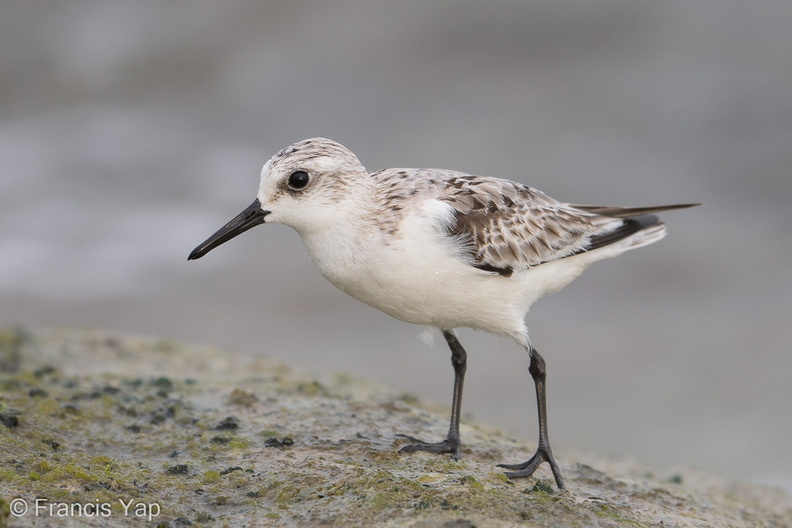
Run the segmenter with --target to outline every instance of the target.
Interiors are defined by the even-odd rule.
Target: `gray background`
[[[565,201],[628,206],[703,200],[705,207],[665,214],[670,235],[658,244],[594,266],[564,292],[540,301],[527,318],[534,342],[548,361],[551,434],[557,454],[567,462],[575,449],[644,461],[667,469],[686,465],[731,477],[792,486],[792,384],[791,192],[792,182],[792,2],[698,1],[375,2],[111,1],[4,2],[0,26],[0,324],[101,327],[223,345],[241,354],[257,354],[356,373],[445,404],[450,400],[451,366],[441,338],[431,348],[416,338],[422,330],[394,320],[341,294],[314,271],[297,235],[283,226],[259,227],[195,263],[185,261],[190,250],[254,199],[261,165],[281,147],[305,137],[324,135],[346,144],[370,170],[392,166],[433,166],[515,179]],[[470,355],[465,407],[470,414],[533,441],[536,435],[533,393],[524,353],[510,340],[463,330],[460,336]]]

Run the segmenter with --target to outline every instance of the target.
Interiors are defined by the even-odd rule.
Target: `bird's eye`
[[[288,183],[289,187],[293,189],[302,189],[308,184],[309,180],[309,175],[304,171],[295,171],[289,176]]]

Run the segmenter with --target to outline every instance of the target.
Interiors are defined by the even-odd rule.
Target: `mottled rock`
[[[447,412],[438,414],[398,392],[345,374],[307,371],[264,358],[256,360],[211,347],[189,345],[156,338],[128,337],[105,332],[60,329],[15,331],[9,339],[1,338],[14,352],[0,350],[0,357],[14,357],[14,368],[0,372],[0,414],[15,418],[16,425],[0,427],[0,525],[139,526],[142,518],[153,526],[301,526],[448,528],[527,526],[657,526],[792,527],[792,499],[780,489],[730,482],[684,469],[650,469],[631,462],[602,460],[582,453],[557,452],[569,489],[558,493],[546,468],[540,468],[536,478],[510,482],[494,464],[526,459],[535,447],[483,425],[463,425],[463,460],[423,453],[400,455],[397,450],[405,441],[393,433],[404,432],[439,439],[445,434]],[[29,510],[16,518],[21,503]]]

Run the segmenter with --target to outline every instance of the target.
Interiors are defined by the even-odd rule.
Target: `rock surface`
[[[152,338],[129,337],[105,332],[64,329],[30,330],[16,328],[0,331],[0,526],[302,526],[448,528],[531,526],[597,526],[792,527],[792,499],[781,489],[729,482],[684,469],[654,470],[633,463],[604,460],[580,453],[556,452],[569,489],[558,493],[546,468],[540,468],[536,478],[510,482],[494,464],[526,460],[533,447],[480,424],[462,425],[463,460],[427,454],[399,455],[397,431],[438,440],[446,433],[447,409],[432,409],[396,391],[342,374],[309,371],[265,359],[250,361],[227,351]]]

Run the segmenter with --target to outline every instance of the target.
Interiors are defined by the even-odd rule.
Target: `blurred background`
[[[663,242],[594,266],[567,289],[536,304],[527,318],[532,338],[548,362],[551,439],[562,462],[573,449],[642,461],[667,470],[686,465],[723,476],[792,487],[792,346],[792,30],[792,3],[781,1],[451,1],[111,1],[7,2],[0,8],[0,325],[99,327],[221,345],[243,355],[260,355],[367,376],[433,402],[450,403],[453,370],[442,337],[431,347],[417,338],[423,329],[391,319],[337,291],[314,270],[297,235],[285,226],[260,226],[198,261],[187,263],[188,252],[254,200],[262,164],[280,148],[308,136],[328,136],[348,146],[370,170],[386,167],[439,167],[513,179],[538,188],[565,202],[636,206],[701,201],[704,207],[664,214],[670,234]],[[534,443],[537,435],[533,389],[525,353],[508,339],[463,330],[459,335],[470,353],[465,412]]]

